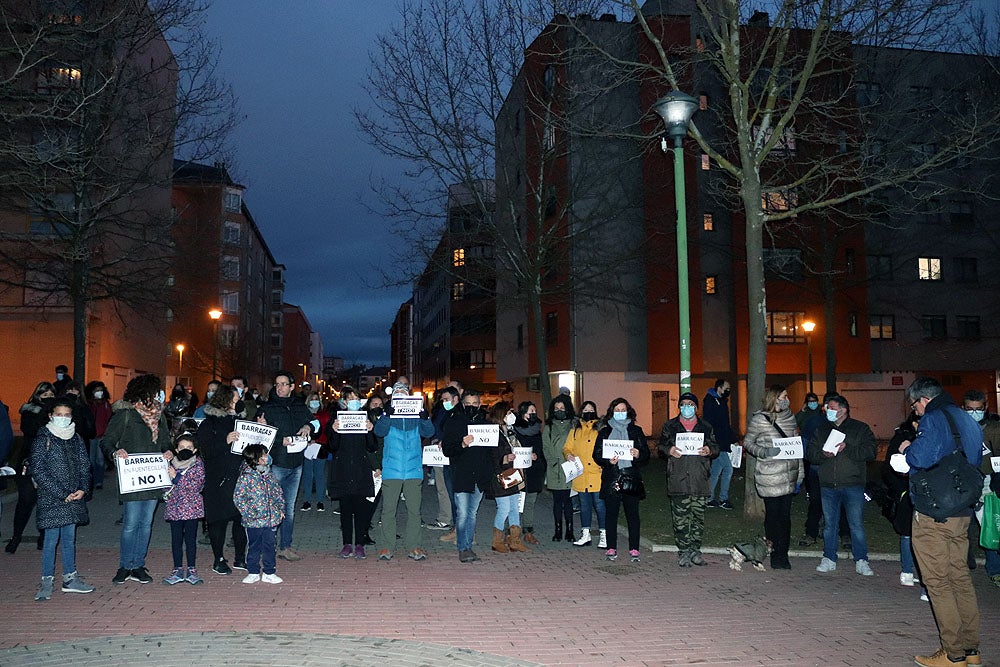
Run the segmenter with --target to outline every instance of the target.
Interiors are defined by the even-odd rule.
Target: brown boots
[[[502,530],[494,528],[493,533],[493,537],[492,550],[502,553],[507,553],[511,550],[508,546],[504,539],[504,534]]]
[[[527,544],[536,545],[540,543],[534,535],[533,528],[529,527],[524,527],[523,534],[523,542]]]
[[[511,526],[509,535],[507,538],[506,544],[510,551],[515,552],[527,552],[531,550],[522,542],[522,532],[520,526]]]

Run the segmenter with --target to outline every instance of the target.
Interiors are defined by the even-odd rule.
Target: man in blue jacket
[[[940,523],[915,510],[912,526],[912,546],[920,567],[922,580],[927,589],[938,626],[941,648],[932,655],[915,657],[915,662],[926,667],[980,665],[978,603],[966,561],[968,548],[968,531],[971,509],[964,509]],[[917,378],[907,390],[910,407],[921,417],[916,439],[901,443],[900,450],[912,470],[928,470],[956,449],[956,439],[953,434],[952,423],[959,434],[960,446],[967,460],[978,468],[981,463],[982,434],[977,423],[944,392],[939,382],[932,378]]]

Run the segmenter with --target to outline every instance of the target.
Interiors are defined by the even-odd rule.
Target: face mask
[[[206,396],[205,400],[207,401],[211,399],[214,396],[215,392],[210,390],[206,392]]]
[[[477,417],[480,409],[480,407],[475,405],[465,405],[464,408],[466,415],[473,419]]]
[[[730,396],[730,390],[728,389],[725,390],[720,393],[723,398],[728,397],[729,394]]]
[[[243,413],[246,407],[244,401],[238,400],[234,406],[234,413]]]
[[[259,398],[259,394],[258,392],[254,392],[252,395],[252,398],[256,400],[257,399]]]
[[[808,409],[812,410],[816,410],[819,406],[818,401],[808,401],[807,404]]]
[[[789,399],[779,399],[776,404],[777,410],[782,411],[787,410],[790,404]]]
[[[581,414],[581,419],[584,421],[593,421],[597,419],[597,415],[596,412],[590,411],[586,411]]]
[[[97,390],[93,392],[93,395],[95,399],[102,399],[104,396],[104,392],[101,390]]]
[[[165,400],[166,396],[164,391],[160,390],[157,395],[155,400],[162,404],[166,401]]]
[[[180,449],[175,453],[176,458],[180,461],[185,461],[189,460],[195,456],[195,451],[188,449]]]
[[[234,387],[234,389],[239,397],[242,397],[245,391],[245,388],[238,387]]]
[[[442,401],[442,406],[445,411],[449,411],[453,409],[455,405],[451,402],[447,401]]]
[[[685,405],[680,407],[680,413],[683,419],[692,419],[695,414],[695,407],[690,405]]]
[[[310,409],[314,412],[318,410],[319,409],[321,404],[319,400],[311,400],[308,405]]]
[[[983,420],[985,416],[985,410],[965,410],[975,421],[979,422]]]
[[[504,419],[505,424],[509,426],[513,426],[516,420],[516,416],[512,413],[508,413]]]
[[[256,466],[256,470],[260,473],[264,473],[268,471],[268,466],[266,465],[260,465],[260,464]]]
[[[619,421],[624,421],[628,419],[628,412],[617,412],[617,411],[613,413],[614,420]]]
[[[537,413],[531,413],[525,416],[525,418],[528,423],[531,424],[538,422],[538,418]]]
[[[836,410],[827,408],[825,411],[827,420],[831,422],[835,422],[838,418],[839,410]]]
[[[555,419],[560,420],[564,420],[566,417],[566,411],[562,410],[555,410],[553,414]]]
[[[360,410],[362,402],[358,399],[352,399],[347,401],[347,406],[349,411],[356,411]]]
[[[369,415],[372,420],[375,420],[383,414],[383,407],[375,407],[369,410]]]
[[[56,376],[58,381],[60,381],[64,380],[65,376],[65,374],[63,373],[57,373]]]
[[[63,429],[68,428],[72,423],[72,416],[53,416],[51,419],[53,426]]]

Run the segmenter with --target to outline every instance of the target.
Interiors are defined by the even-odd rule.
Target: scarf
[[[612,419],[607,423],[611,429],[610,439],[617,440],[629,440],[628,430],[628,426],[632,420],[628,419],[621,421]],[[624,469],[632,467],[632,462],[620,458],[616,466],[620,469]]]
[[[538,435],[541,431],[542,423],[539,421],[534,421],[529,424],[520,419],[514,426],[514,430],[520,435],[525,436],[531,436]]]
[[[72,421],[68,427],[62,428],[57,427],[50,421],[46,426],[50,433],[63,440],[69,440],[76,434],[75,425]]]
[[[158,401],[140,401],[135,403],[134,407],[141,417],[143,421],[151,431],[151,436],[154,443],[157,441],[158,434],[159,420],[162,413],[163,407]]]

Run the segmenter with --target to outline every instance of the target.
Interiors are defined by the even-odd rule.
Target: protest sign
[[[777,447],[781,450],[774,458],[777,459],[799,459],[803,458],[803,446],[801,437],[778,438],[772,438],[772,446]]]
[[[119,492],[123,494],[167,488],[173,485],[168,473],[169,464],[160,453],[131,454],[124,458],[115,458],[117,468],[119,487]]]
[[[249,445],[254,444],[262,444],[269,452],[275,440],[279,428],[265,424],[260,424],[254,421],[240,420],[236,420],[234,430],[238,433],[239,439],[232,443],[231,452],[235,454],[242,454],[244,448]]]
[[[675,445],[682,455],[699,455],[701,449],[704,445],[704,433],[698,433],[689,432],[685,433],[678,433],[675,438]]]
[[[522,469],[530,468],[532,464],[532,455],[533,451],[531,447],[513,447],[512,451],[515,457],[512,467]]]
[[[396,397],[391,400],[392,418],[409,418],[418,417],[423,407],[423,400],[421,396],[415,397]]]
[[[441,445],[430,445],[423,448],[422,465],[437,467],[442,467],[450,464],[448,457],[444,456]]]
[[[731,446],[731,451],[729,454],[731,461],[732,467],[737,469],[741,467],[743,456],[743,446],[733,443]],[[725,455],[725,451],[723,453],[719,455]]]
[[[487,424],[483,425],[468,425],[468,435],[473,435],[475,439],[470,445],[474,447],[478,446],[489,447],[494,447],[498,446],[499,436],[499,426],[495,424]]]
[[[337,433],[367,433],[367,428],[368,414],[364,411],[338,411],[336,415],[336,420],[338,424]]]
[[[566,461],[560,465],[561,466],[565,475],[567,483],[582,475],[584,470],[582,462],[577,458],[572,459],[574,460]]]
[[[621,460],[631,461],[633,458],[631,451],[633,447],[633,441],[629,440],[617,440],[607,439],[603,441],[603,452],[602,454],[604,458],[610,460],[616,457]]]

